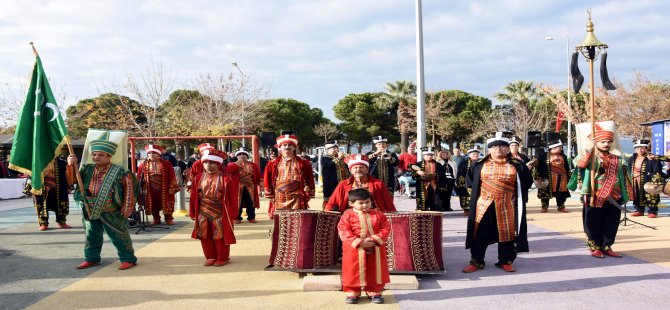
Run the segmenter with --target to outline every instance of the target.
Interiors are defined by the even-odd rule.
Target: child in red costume
[[[232,186],[232,181],[229,176],[222,172],[222,163],[226,156],[225,152],[214,150],[202,157],[204,171],[195,176],[192,186],[189,215],[195,222],[192,238],[200,240],[206,260],[204,266],[225,266],[230,260],[230,245],[236,243],[233,221],[237,214],[237,187]]]
[[[342,271],[342,279],[343,291],[347,293],[346,303],[356,304],[363,288],[374,303],[383,303],[382,293],[385,284],[390,282],[385,242],[389,235],[391,227],[390,223],[382,212],[371,208],[371,195],[365,188],[350,190],[348,194],[350,208],[343,213],[338,226],[338,230],[343,246]]]

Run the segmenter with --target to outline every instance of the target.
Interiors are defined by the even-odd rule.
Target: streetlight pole
[[[236,68],[238,69],[238,70],[242,75],[244,78],[244,73],[242,71],[238,66],[238,64],[239,63],[235,62],[230,63]]]
[[[245,110],[245,106],[244,98],[242,98],[242,110],[241,114],[242,122],[242,135],[246,135],[245,127],[245,113],[244,108]],[[236,68],[241,73],[242,81],[243,83],[245,75],[239,67],[237,62],[231,62],[232,66]],[[242,141],[242,147],[245,147],[245,140],[247,140],[243,138]]]
[[[421,156],[420,148],[426,146],[425,109],[424,71],[423,46],[422,15],[422,11],[421,0],[416,0],[416,48],[417,56],[416,54],[417,78],[417,146],[419,159]]]
[[[571,80],[570,65],[570,43],[569,36],[565,35],[565,36],[550,37],[546,37],[545,40],[553,40],[557,38],[566,38],[566,53],[567,75],[567,96],[568,106],[571,111],[571,95],[570,84]],[[572,156],[572,132],[571,128],[572,126],[569,118],[567,122],[568,128],[567,137],[567,154],[569,158]]]

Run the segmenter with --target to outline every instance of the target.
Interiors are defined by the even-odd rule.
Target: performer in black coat
[[[650,140],[634,140],[635,153],[628,161],[629,174],[632,179],[633,192],[630,197],[633,202],[636,211],[630,215],[635,216],[643,216],[646,208],[648,208],[648,217],[653,218],[657,217],[658,209],[658,205],[660,201],[660,195],[648,193],[644,189],[644,184],[650,182],[656,185],[663,185],[663,179],[661,175],[662,168],[659,161],[648,158],[648,151]]]
[[[398,156],[394,153],[387,151],[388,146],[387,139],[381,136],[376,136],[372,138],[375,145],[376,150],[367,154],[370,158],[369,162],[370,168],[370,175],[384,182],[391,196],[393,196],[395,188],[395,168],[399,163]]]
[[[325,207],[338,184],[342,181],[347,179],[351,176],[347,164],[339,157],[339,146],[335,140],[326,144],[325,145],[325,150],[326,154],[320,158],[321,163],[323,190],[324,199],[323,206]]]
[[[479,149],[476,145],[471,146],[467,152],[468,158],[464,160],[459,163],[457,168],[456,185],[456,192],[459,197],[461,207],[464,213],[464,215],[468,215],[470,208],[470,195],[471,179],[469,179],[469,173],[468,173],[471,168],[479,159],[480,154]]]
[[[454,189],[456,177],[455,169],[452,165],[453,161],[451,161],[451,153],[448,149],[443,149],[439,151],[439,158],[436,160],[443,165],[445,172],[445,176],[446,184],[444,189],[437,192],[439,196],[442,204],[442,211],[454,211],[451,207],[451,200],[452,192]]]
[[[44,187],[42,193],[33,195],[33,202],[38,218],[39,230],[43,231],[48,229],[49,221],[49,216],[48,212],[51,211],[56,214],[56,221],[61,229],[69,229],[70,227],[66,222],[66,218],[69,213],[69,191],[75,181],[75,167],[68,165],[66,161],[56,155],[53,162],[48,165],[44,172],[44,177],[43,181]]]
[[[421,147],[423,159],[415,165],[421,169],[417,170],[412,169],[412,176],[416,181],[416,203],[418,211],[442,211],[442,208],[436,202],[436,194],[440,191],[445,190],[446,185],[445,170],[444,166],[434,160],[434,149],[431,147]]]
[[[521,145],[521,139],[515,136],[510,139],[510,153],[512,157],[519,160],[525,164],[527,164],[530,160],[530,159],[527,155],[520,152]]]
[[[536,171],[536,178],[539,182],[537,183],[547,184],[546,186],[538,189],[538,197],[541,201],[541,213],[547,213],[549,206],[549,201],[552,197],[556,198],[557,207],[559,212],[567,213],[568,211],[565,206],[565,201],[571,196],[567,186],[571,173],[567,156],[563,152],[562,140],[558,139],[553,141],[548,141],[548,147],[549,151],[539,155],[537,161],[538,165]]]
[[[9,176],[7,169],[7,167],[4,160],[4,154],[1,154],[0,152],[0,178],[8,178]]]
[[[469,172],[472,182],[472,189],[466,239],[466,248],[470,249],[471,257],[470,264],[462,271],[468,273],[484,268],[484,258],[486,250],[489,244],[498,243],[498,262],[494,265],[508,272],[516,271],[512,265],[518,252],[525,252],[529,250],[527,237],[526,216],[526,205],[528,198],[528,191],[532,182],[532,178],[526,165],[518,160],[511,158],[509,151],[509,139],[504,137],[502,132],[497,132],[495,137],[487,140],[490,154],[475,164]]]

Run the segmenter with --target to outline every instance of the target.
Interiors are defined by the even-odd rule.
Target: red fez
[[[289,134],[284,134],[286,135],[280,135],[276,140],[277,147],[287,143],[297,147],[298,143],[298,139],[297,136]]]
[[[613,122],[608,122],[606,123],[595,123],[595,135],[593,139],[592,140],[596,142],[603,140],[608,140],[613,141],[614,139],[614,128],[609,128],[613,126]],[[590,133],[589,135],[589,139],[591,137]]]
[[[352,154],[345,158],[344,161],[348,166],[350,168],[356,165],[364,165],[369,168],[369,159],[367,155],[361,154]]]
[[[216,148],[210,143],[203,143],[198,146],[199,153],[200,151],[201,156],[204,155],[204,151],[207,150],[213,150]]]
[[[145,146],[145,150],[147,154],[147,155],[151,153],[155,153],[160,155],[164,153],[165,151],[166,150],[162,147],[158,145],[152,144],[150,144]]]
[[[206,150],[205,154],[202,157],[203,162],[206,161],[212,161],[216,162],[220,164],[227,158],[227,154],[224,152],[219,150],[213,149],[211,150]]]

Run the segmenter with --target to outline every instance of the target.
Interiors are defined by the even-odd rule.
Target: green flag
[[[32,193],[41,194],[43,187],[43,172],[54,159],[68,139],[66,127],[49,84],[47,77],[43,69],[40,57],[36,53],[36,61],[32,72],[30,84],[24,105],[19,116],[14,137],[9,164],[9,168],[31,176]]]

